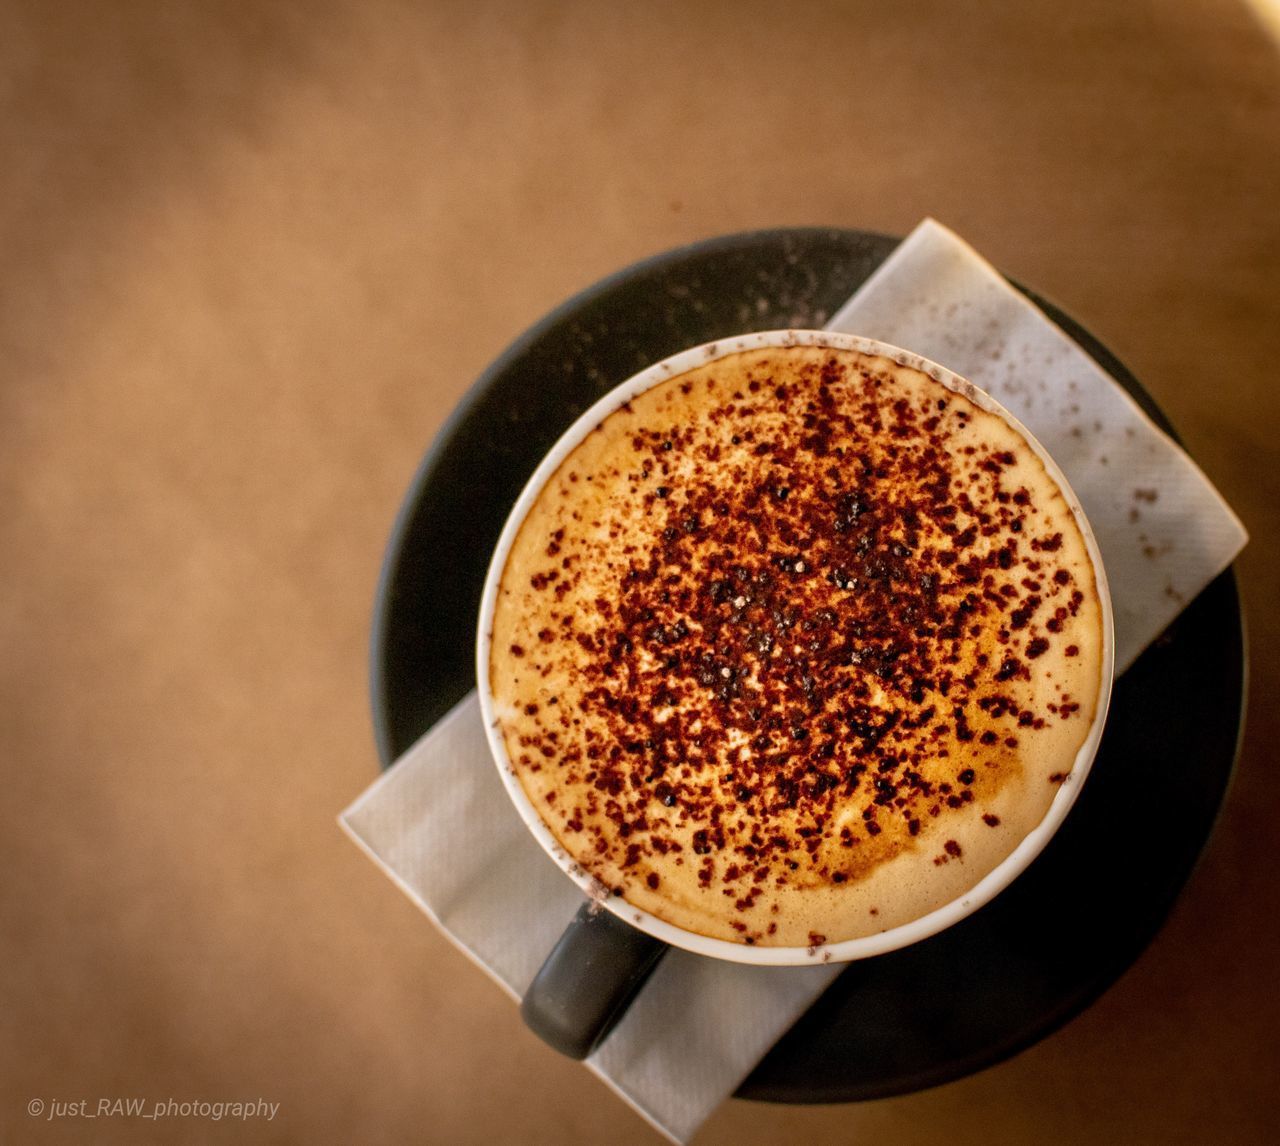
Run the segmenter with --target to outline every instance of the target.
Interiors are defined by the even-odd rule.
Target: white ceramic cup
[[[707,956],[750,964],[791,965],[854,960],[885,953],[925,939],[967,917],[998,894],[1032,863],[1065,820],[1090,770],[1100,742],[1107,712],[1113,675],[1113,615],[1104,569],[1093,532],[1061,469],[1026,427],[988,395],[945,368],[904,350],[861,337],[824,331],[786,330],[741,335],[694,347],[650,366],[609,392],[573,423],[539,465],[515,503],[493,555],[484,587],[478,623],[477,674],[479,697],[491,751],[513,805],[541,845],[567,875],[617,917],[662,942]],[[675,926],[615,896],[600,897],[592,879],[559,844],[526,795],[510,761],[497,722],[489,682],[491,631],[499,584],[509,552],[525,516],[567,455],[609,415],[645,390],[686,371],[740,351],[794,345],[829,347],[883,356],[926,373],[1012,426],[1025,440],[1060,487],[1082,533],[1093,566],[1101,608],[1102,634],[1101,683],[1094,718],[1066,781],[1061,784],[1045,816],[1017,847],[979,882],[952,901],[916,919],[873,935],[818,946],[783,947],[741,944],[701,935]]]

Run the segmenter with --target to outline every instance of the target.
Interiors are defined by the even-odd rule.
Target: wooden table
[[[1117,4],[631,3],[24,4],[4,0],[0,17],[0,745],[6,795],[0,803],[0,1139],[5,1141],[646,1142],[658,1137],[583,1069],[553,1055],[522,1028],[515,1010],[339,833],[333,817],[375,776],[365,659],[375,579],[397,504],[427,443],[481,368],[528,325],[575,290],[642,256],[712,235],[778,225],[826,225],[902,233],[931,213],[1093,330],[1142,378],[1253,534],[1238,567],[1250,616],[1253,704],[1234,789],[1202,864],[1157,942],[1108,994],[1062,1031],[1001,1067],[923,1094],[855,1106],[804,1109],[729,1101],[702,1130],[699,1144],[887,1140],[895,1143],[1275,1141],[1280,1060],[1280,877],[1277,871],[1280,509],[1280,51],[1246,6],[1227,0]],[[47,1117],[53,1103],[106,1099],[278,1102],[274,1121]]]

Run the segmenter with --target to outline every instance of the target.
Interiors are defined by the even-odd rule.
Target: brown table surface
[[[1280,53],[1247,7],[1231,0],[1064,4],[836,3],[3,3],[0,7],[0,856],[0,1141],[657,1142],[657,1136],[596,1080],[525,1033],[514,1007],[339,833],[334,816],[377,774],[365,677],[371,605],[384,542],[425,445],[482,367],[525,327],[573,291],[642,256],[715,234],[779,225],[827,225],[902,233],[931,213],[1094,330],[1144,381],[1253,534],[1239,565],[1252,639],[1252,708],[1238,773],[1217,833],[1171,919],[1149,951],[1094,1007],[1038,1046],[978,1076],[913,1096],[846,1107],[796,1108],[730,1101],[703,1127],[698,1143],[1269,1142],[1279,1137],[1280,1042],[1277,721],[1280,520]],[[274,1122],[48,1118],[51,1101],[274,1101]]]

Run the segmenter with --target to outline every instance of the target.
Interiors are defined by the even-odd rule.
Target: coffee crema
[[[913,366],[851,350],[801,344],[732,353],[659,383],[611,413],[568,455],[540,492],[513,542],[497,589],[489,668],[494,710],[511,765],[531,803],[568,855],[605,888],[664,921],[702,935],[747,944],[809,947],[871,935],[919,918],[963,895],[1005,859],[1044,816],[1091,729],[1103,679],[1102,613],[1087,544],[1060,488],[1022,436],[997,415]]]

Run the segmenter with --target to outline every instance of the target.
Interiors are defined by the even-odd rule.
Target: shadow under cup
[[[1011,883],[1037,857],[1065,819],[1088,774],[1103,733],[1113,678],[1113,617],[1104,568],[1089,523],[1059,467],[1030,432],[995,400],[943,367],[901,349],[868,339],[823,331],[782,330],[743,335],[685,350],[634,375],[581,415],[544,458],[517,499],[497,544],[485,581],[479,619],[476,662],[479,697],[490,747],[507,791],[521,817],[548,854],[586,893],[587,899],[539,971],[523,1000],[522,1013],[531,1030],[570,1058],[584,1058],[608,1035],[670,945],[710,957],[759,965],[801,965],[852,961],[893,951],[930,937],[973,913]],[[928,376],[1006,422],[1025,441],[1062,492],[1083,537],[1093,569],[1101,623],[1100,683],[1094,718],[1065,781],[1061,783],[1046,814],[1008,856],[954,900],[913,920],[874,934],[843,941],[802,946],[749,945],[706,936],[676,926],[615,895],[601,894],[601,885],[566,852],[529,799],[508,756],[489,683],[492,633],[499,584],[521,525],[561,463],[604,419],[644,392],[683,373],[744,351],[793,346],[823,347],[885,357]]]

